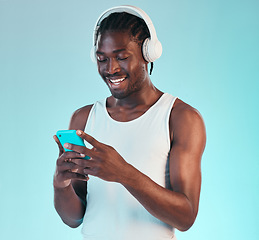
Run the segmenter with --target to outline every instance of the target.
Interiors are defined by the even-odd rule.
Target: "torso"
[[[128,109],[127,114],[134,113],[135,118],[126,122],[121,122],[122,118],[118,119],[114,119],[114,115],[111,116],[107,106],[107,100],[98,101],[92,109],[86,126],[85,131],[99,141],[115,148],[127,162],[146,175],[159,185],[170,189],[169,178],[168,156],[170,149],[169,128],[168,124],[170,111],[175,100],[173,96],[166,94],[161,98],[159,98],[149,107],[143,105],[138,108]],[[172,227],[168,226],[148,213],[138,201],[130,195],[122,185],[114,183],[103,181],[91,176],[87,187],[88,197],[85,222],[84,221],[83,233],[86,236],[113,232],[113,228],[114,224],[110,225],[105,221],[107,215],[112,223],[119,221],[114,225],[119,226],[120,236],[125,235],[125,226],[131,226],[140,234],[147,234],[149,239],[161,239],[154,236],[168,236],[168,240],[173,235],[173,231]],[[93,226],[97,223],[101,226],[109,226],[109,231],[102,228],[102,232],[95,232]],[[142,222],[145,220],[144,226],[136,223]],[[136,231],[131,232],[134,235]],[[109,108],[113,110],[117,108]]]

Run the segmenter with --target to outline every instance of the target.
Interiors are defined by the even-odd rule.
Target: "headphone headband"
[[[157,37],[155,29],[151,20],[147,14],[141,9],[137,7],[129,5],[120,5],[122,6],[118,6],[110,8],[103,12],[98,19],[95,25],[93,37],[93,44],[94,48],[92,51],[92,57],[96,58],[94,53],[95,49],[95,45],[97,40],[97,33],[101,23],[104,18],[105,18],[112,13],[117,12],[126,12],[136,16],[144,20],[147,26],[150,33],[150,38],[145,39],[142,48],[143,56],[147,62],[152,62],[159,58],[161,56],[162,52],[162,47]]]

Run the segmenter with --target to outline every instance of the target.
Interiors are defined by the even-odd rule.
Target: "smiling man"
[[[131,6],[120,6],[109,10],[99,18],[95,31],[94,52],[97,63],[99,74],[110,90],[111,96],[92,105],[88,105],[76,111],[71,118],[69,129],[75,129],[80,137],[90,144],[86,147],[69,144],[65,144],[65,148],[74,150],[66,153],[55,135],[60,151],[54,176],[55,206],[57,211],[64,222],[71,227],[77,227],[83,223],[82,231],[84,239],[93,240],[123,240],[127,239],[144,240],[176,239],[174,232],[175,228],[184,231],[188,230],[194,222],[198,212],[201,181],[201,173],[200,164],[206,141],[205,127],[202,118],[196,109],[167,93],[163,93],[155,87],[151,81],[148,71],[148,63],[151,62],[151,72],[153,67],[153,61],[161,55],[161,47],[159,42],[151,43],[154,39],[154,30],[150,24],[150,18],[141,10]],[[90,156],[89,160],[84,159],[85,155]]]

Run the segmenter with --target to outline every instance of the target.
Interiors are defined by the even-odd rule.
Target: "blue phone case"
[[[57,130],[56,136],[57,136],[65,151],[72,151],[72,150],[64,148],[64,144],[66,143],[70,143],[75,145],[84,146],[85,146],[83,139],[79,137],[76,133],[76,130],[59,130],[58,132]],[[89,159],[91,158],[87,156],[83,159]]]

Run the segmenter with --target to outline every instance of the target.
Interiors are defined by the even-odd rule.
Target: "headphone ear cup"
[[[147,62],[151,62],[150,61],[148,50],[149,47],[148,47],[150,40],[149,38],[146,38],[143,43],[142,48],[142,53],[144,58]]]
[[[161,56],[162,52],[162,46],[160,42],[161,41],[156,40],[152,40],[149,38],[148,38],[144,40],[142,48],[142,51],[144,59],[148,62],[153,62]]]
[[[91,59],[93,63],[96,63],[97,62],[96,58],[95,47],[94,45],[91,49],[90,54]]]

